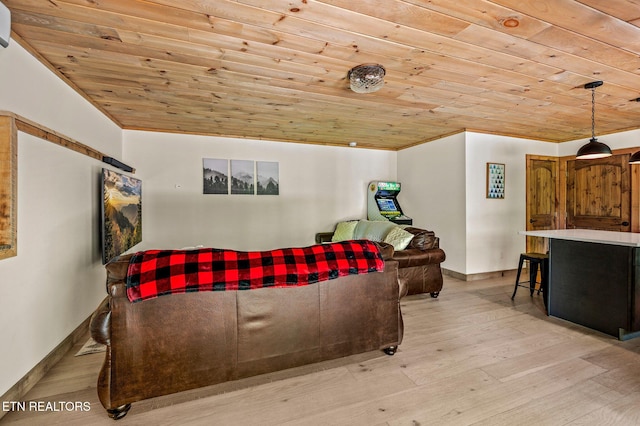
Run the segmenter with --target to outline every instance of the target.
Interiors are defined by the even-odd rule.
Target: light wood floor
[[[211,387],[134,404],[128,415],[117,423],[121,425],[451,425],[640,425],[640,338],[624,342],[545,315],[541,296],[530,297],[526,289],[519,289],[515,302],[511,302],[512,276],[473,282],[464,282],[446,277],[443,291],[437,300],[420,295],[407,297],[402,302],[405,324],[404,341],[394,357],[374,352],[227,385]],[[114,425],[97,400],[95,382],[103,358],[102,354],[74,357],[76,347],[23,399],[38,401],[86,401],[91,403],[89,412],[10,412],[0,421],[1,425]]]

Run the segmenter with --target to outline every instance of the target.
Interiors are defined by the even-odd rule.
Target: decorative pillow
[[[332,242],[336,242],[354,239],[354,233],[356,226],[358,222],[356,221],[346,221],[344,222],[339,222],[337,225],[331,240]]]
[[[382,242],[390,231],[398,226],[388,220],[379,221],[360,220],[358,223],[354,232],[354,239],[365,239],[377,242]]]
[[[398,251],[403,250],[409,245],[414,236],[412,233],[406,231],[399,227],[394,227],[396,228],[391,229],[383,241],[394,246],[394,250]]]

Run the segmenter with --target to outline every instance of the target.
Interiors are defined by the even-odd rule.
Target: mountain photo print
[[[248,160],[231,160],[231,194],[247,194],[252,195],[255,193],[254,188],[255,187],[254,180],[254,161]]]
[[[142,221],[141,210],[142,206],[141,189],[141,180],[118,173],[107,169],[103,169],[103,174],[102,186],[103,190],[102,205],[102,231],[103,263],[106,263],[142,241]]]
[[[229,173],[228,168],[228,159],[215,159],[203,158],[203,194],[229,194],[228,183],[228,177]]]
[[[259,161],[256,163],[257,185],[257,195],[279,195],[279,162],[267,162]]]

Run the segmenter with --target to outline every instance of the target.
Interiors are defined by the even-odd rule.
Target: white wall
[[[398,156],[398,179],[402,185],[399,200],[405,214],[413,219],[413,224],[418,227],[433,230],[440,239],[440,246],[448,256],[442,267],[457,271],[466,270],[466,253],[464,249],[466,242],[466,205],[465,133],[455,135],[399,151]]]
[[[416,226],[434,230],[447,257],[442,267],[466,275],[513,269],[517,266],[518,257],[525,247],[525,239],[516,232],[525,229],[526,201],[526,154],[558,156],[558,144],[507,137],[466,132],[400,151],[398,155],[398,179],[403,185],[400,200],[406,214],[414,219]],[[506,171],[506,185],[505,200],[486,199],[486,162],[504,163]]]
[[[466,140],[466,250],[466,266],[464,271],[456,271],[466,274],[473,274],[516,269],[519,255],[525,249],[525,237],[518,235],[518,231],[526,229],[526,154],[558,156],[558,144],[508,137],[474,133],[466,133]],[[506,186],[504,199],[486,199],[486,166],[488,162],[505,164],[505,174]]]
[[[103,163],[20,132],[18,138],[18,256],[0,261],[0,360],[0,395],[7,391],[87,318],[105,295],[105,275],[100,259],[98,226],[99,194],[98,175]],[[121,130],[78,95],[12,40],[8,48],[0,50],[0,110],[13,112],[116,157],[121,156]]]
[[[366,218],[366,187],[371,180],[385,179],[396,180],[396,152],[343,147],[336,147],[145,132],[139,131],[124,131],[124,155],[127,163],[136,168],[136,176],[142,179],[143,209],[143,241],[137,248],[174,248],[201,245],[242,250],[264,250],[279,247],[313,245],[316,232],[333,230],[337,221],[354,218]],[[279,162],[280,196],[225,195],[203,194],[202,158],[266,161]]]

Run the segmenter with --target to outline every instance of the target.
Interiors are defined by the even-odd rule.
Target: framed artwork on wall
[[[270,195],[279,195],[279,162],[246,160],[238,160],[203,158],[203,194],[220,194]]]
[[[231,160],[231,194],[246,194],[253,195],[255,191],[254,161],[250,160]]]
[[[497,163],[487,163],[486,178],[486,198],[493,199],[505,199],[505,164]]]
[[[203,194],[228,194],[229,190],[228,185],[229,167],[227,159],[215,159],[203,158]]]
[[[273,162],[257,161],[256,164],[257,186],[257,195],[279,195],[279,162]]]
[[[108,169],[102,168],[102,195],[101,204],[102,246],[103,264],[107,263],[112,259],[128,250],[142,241],[142,203],[141,180]]]

